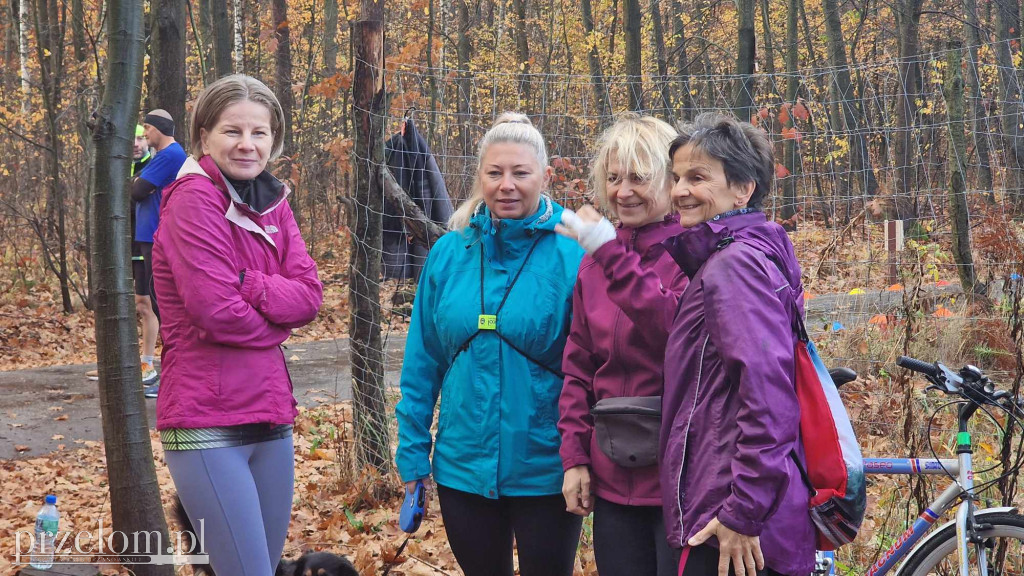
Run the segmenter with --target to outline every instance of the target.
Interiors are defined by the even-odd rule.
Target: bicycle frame
[[[958,410],[958,433],[956,437],[957,459],[881,458],[864,458],[865,473],[873,475],[943,475],[957,478],[923,510],[914,522],[889,548],[867,572],[865,576],[883,576],[910,554],[925,534],[956,502],[961,501],[955,516],[957,529],[959,573],[964,576],[969,574],[968,559],[969,531],[973,529],[974,511],[974,477],[970,434],[967,430],[967,423],[977,409],[978,404],[966,402]],[[834,556],[825,551],[825,558],[832,557],[829,573],[834,573]],[[984,551],[979,549],[979,565],[985,566]]]

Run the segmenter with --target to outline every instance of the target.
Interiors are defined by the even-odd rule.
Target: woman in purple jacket
[[[808,511],[809,493],[795,462],[804,456],[799,436],[799,407],[795,390],[793,308],[802,313],[802,288],[799,266],[786,232],[761,212],[762,203],[771,188],[774,165],[771,143],[760,129],[726,116],[708,113],[683,126],[670,149],[673,181],[672,202],[685,231],[665,244],[690,280],[681,300],[666,347],[661,448],[661,482],[669,543],[682,549],[682,575],[751,576],[756,573],[806,575],[813,570],[815,536]]]
[[[235,75],[222,78],[201,91],[191,117],[192,158],[187,159],[176,180],[163,191],[160,224],[154,241],[154,284],[162,305],[162,386],[157,401],[157,426],[175,487],[193,526],[201,526],[212,566],[219,576],[272,576],[281,557],[290,520],[294,471],[292,427],[297,411],[281,345],[295,329],[315,319],[323,297],[315,263],[308,254],[288,202],[289,188],[264,169],[282,150],[285,124],[282,109],[272,91],[253,77]]]
[[[560,453],[565,471],[562,493],[569,511],[585,516],[594,510],[594,549],[601,576],[675,576],[674,555],[667,543],[662,518],[657,462],[657,421],[649,428],[647,461],[631,452],[604,451],[618,443],[603,425],[596,428],[590,410],[600,401],[629,397],[652,398],[655,410],[663,388],[663,364],[665,344],[677,304],[687,280],[661,243],[680,232],[677,215],[671,214],[668,146],[677,133],[668,124],[653,117],[631,114],[624,115],[603,134],[592,166],[591,185],[599,202],[619,220],[617,229],[588,206],[581,209],[578,217],[562,215],[571,236],[576,236],[588,253],[581,264],[573,296],[573,319],[561,366],[566,375],[559,403]],[[588,233],[572,234],[584,227]],[[597,222],[591,229],[586,222]]]

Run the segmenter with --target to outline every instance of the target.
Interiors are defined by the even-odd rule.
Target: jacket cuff
[[[566,471],[574,467],[583,465],[590,466],[591,460],[589,456],[585,454],[580,454],[570,457],[562,459],[563,466],[563,470]]]
[[[411,467],[411,469],[401,465],[398,466],[400,477],[403,483],[423,479],[429,477],[431,474],[431,467],[429,460],[425,463],[419,463]]]
[[[246,269],[244,278],[240,288],[240,293],[243,300],[255,309],[260,310],[263,302],[266,298],[262,273],[257,269]]]
[[[593,252],[591,256],[601,267],[607,269],[609,265],[615,264],[614,262],[623,252],[625,248],[617,237],[611,241],[605,243],[598,249]]]
[[[740,517],[732,512],[726,504],[718,513],[717,517],[720,523],[731,530],[746,536],[759,536],[763,528],[763,522],[757,521],[753,521]]]

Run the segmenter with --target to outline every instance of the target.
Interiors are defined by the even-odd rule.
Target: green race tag
[[[960,445],[964,445],[969,446],[971,443],[971,437],[970,433],[966,432],[961,432],[957,434],[957,443]]]
[[[497,319],[496,315],[482,314],[478,316],[478,330],[496,330],[497,324]]]

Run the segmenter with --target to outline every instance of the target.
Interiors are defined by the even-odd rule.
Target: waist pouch
[[[661,420],[661,395],[647,397],[622,397],[606,398],[597,402],[590,411],[594,419],[596,438],[600,449],[613,463],[626,468],[637,468],[655,465],[658,459],[659,435]]]

